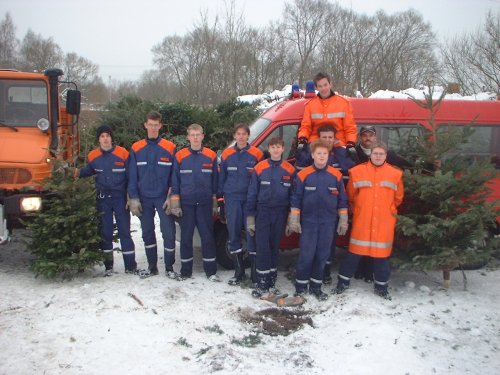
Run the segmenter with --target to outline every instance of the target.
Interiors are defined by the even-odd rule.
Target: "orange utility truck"
[[[43,73],[31,73],[12,70],[0,70],[0,243],[7,242],[11,229],[20,224],[19,219],[27,214],[41,210],[44,198],[49,192],[43,190],[43,180],[50,176],[57,161],[73,164],[79,151],[78,120],[80,109],[81,95],[75,83],[61,80],[62,69],[46,69]]]

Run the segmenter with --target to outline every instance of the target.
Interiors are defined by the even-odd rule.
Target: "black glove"
[[[305,145],[306,144],[308,143],[308,139],[305,137],[299,137],[298,139],[298,143],[301,144]]]
[[[355,143],[351,141],[348,141],[346,144],[346,149],[355,148]]]

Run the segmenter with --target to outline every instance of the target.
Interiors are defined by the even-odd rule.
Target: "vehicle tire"
[[[214,224],[214,233],[216,249],[216,254],[217,262],[224,268],[229,270],[234,269],[234,267],[230,252],[228,246],[228,235],[227,226],[218,220]],[[245,269],[250,266],[250,262],[247,251],[246,246],[246,242],[245,238],[243,231],[242,233],[243,257]]]

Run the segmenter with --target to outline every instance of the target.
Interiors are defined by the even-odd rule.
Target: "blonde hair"
[[[189,132],[192,130],[193,131],[200,131],[203,135],[204,133],[204,131],[202,126],[196,123],[193,123],[187,127],[187,133],[189,136]]]

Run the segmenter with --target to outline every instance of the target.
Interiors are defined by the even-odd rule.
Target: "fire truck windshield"
[[[0,118],[5,125],[17,127],[36,127],[38,121],[42,118],[48,119],[48,92],[47,87],[44,81],[18,80],[14,80],[0,79]]]

